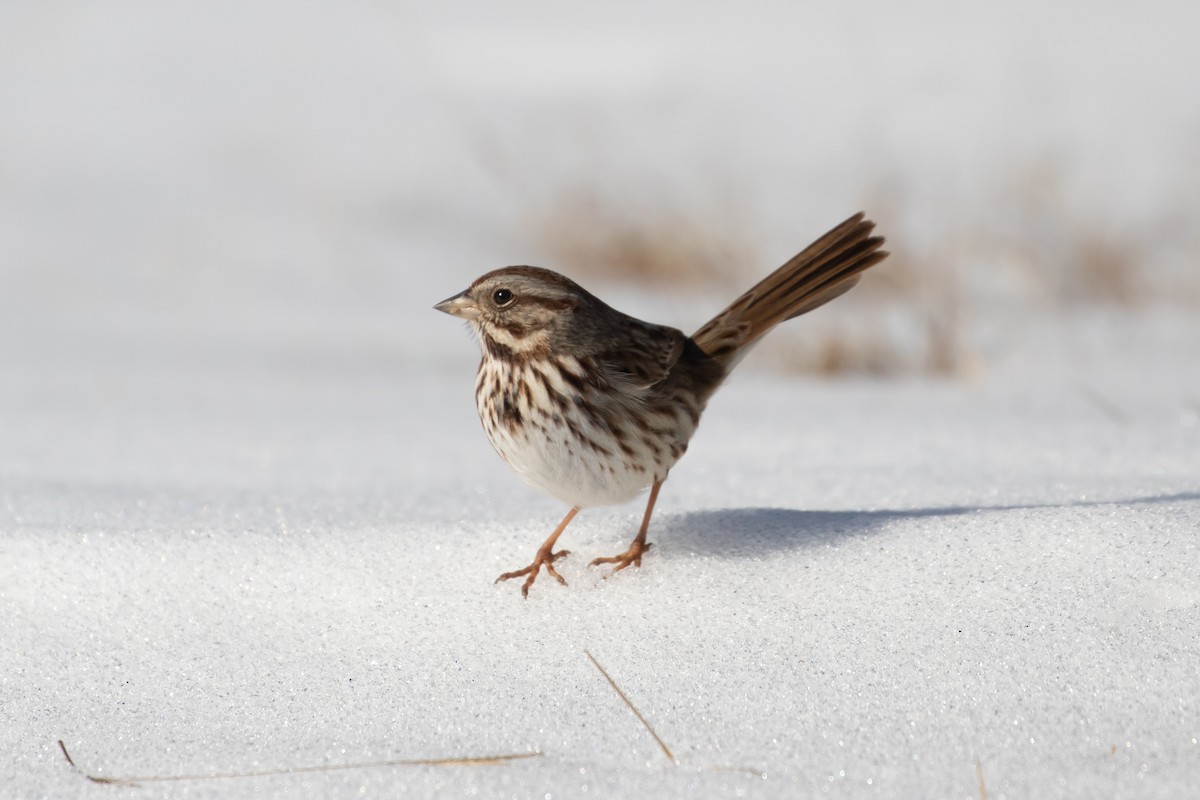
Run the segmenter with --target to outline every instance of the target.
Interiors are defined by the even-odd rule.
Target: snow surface
[[[542,579],[524,602],[515,585],[491,585],[496,574],[524,564],[564,509],[524,487],[491,453],[471,409],[471,344],[449,323],[435,357],[289,354],[154,344],[116,364],[41,350],[24,362],[13,353],[0,402],[3,448],[0,698],[3,796],[433,796],[693,796],[977,796],[973,758],[980,757],[992,796],[1179,796],[1200,774],[1196,704],[1200,688],[1200,424],[1200,330],[1191,318],[1153,326],[1101,319],[1049,341],[1037,336],[979,384],[809,382],[746,373],[717,395],[691,451],[665,487],[644,568],[606,580],[585,561],[621,549],[639,521],[637,505],[583,513],[565,535],[567,588]],[[407,767],[117,789],[83,783],[56,750],[61,737],[82,767],[100,775],[194,774],[407,758],[540,751],[540,759],[498,767]],[[588,649],[601,661],[680,759],[672,767],[584,656]]]
[[[663,489],[644,566],[609,579],[585,563],[624,548],[642,513],[638,504],[582,513],[564,536],[566,588],[541,579],[526,600],[494,576],[523,565],[566,509],[527,488],[491,453],[473,411],[474,344],[430,306],[494,265],[540,259],[520,231],[523,207],[566,174],[647,175],[651,195],[708,191],[697,177],[727,171],[754,188],[764,251],[783,257],[856,206],[871,175],[891,170],[914,188],[906,220],[927,232],[969,209],[973,186],[1047,145],[1065,147],[1080,168],[1067,200],[1152,219],[1175,200],[1198,121],[1194,12],[1179,4],[1018,4],[977,12],[957,3],[822,5],[729,14],[689,5],[642,18],[620,3],[578,19],[545,2],[507,16],[491,5],[447,4],[425,14],[375,3],[129,3],[4,4],[0,16],[0,624],[0,797],[797,797],[979,797],[978,757],[990,797],[1181,797],[1200,782],[1200,323],[1194,310],[1081,310],[1058,316],[1002,309],[972,330],[984,369],[974,380],[820,381],[765,373],[753,356],[713,401],[689,452]],[[501,766],[410,766],[119,787],[90,783],[65,763],[56,740],[93,776],[183,775],[537,751],[542,756]],[[631,312],[694,328],[726,297],[693,309],[647,289]],[[679,759],[672,765],[584,654],[598,658]],[[501,165],[480,166],[494,145]]]

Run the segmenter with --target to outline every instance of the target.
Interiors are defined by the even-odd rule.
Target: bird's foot
[[[652,544],[640,539],[635,539],[626,551],[615,556],[596,558],[589,565],[596,566],[604,564],[614,564],[613,573],[617,572],[631,565],[640,567],[642,555],[651,548]]]
[[[566,585],[566,581],[555,569],[553,565],[555,561],[569,555],[569,551],[563,550],[554,553],[548,546],[539,549],[533,562],[524,568],[516,571],[503,573],[496,579],[495,583],[526,575],[528,576],[522,586],[521,591],[523,597],[527,598],[529,590],[536,579],[541,568],[545,567],[546,571],[562,585]]]

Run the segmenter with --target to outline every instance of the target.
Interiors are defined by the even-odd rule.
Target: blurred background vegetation
[[[130,0],[102,4],[64,1],[0,5],[0,330],[9,356],[87,348],[131,358],[148,338],[232,354],[258,346],[278,355],[380,353],[422,359],[450,351],[427,308],[486,269],[529,262],[566,272],[628,312],[689,329],[830,226],[861,208],[879,223],[893,256],[846,298],[769,338],[755,358],[760,366],[823,374],[972,376],[985,368],[1010,331],[1032,324],[1068,324],[1079,315],[1193,314],[1200,305],[1200,88],[1196,5],[1173,2],[950,3],[609,3],[584,8],[546,2],[409,4],[362,0],[297,4],[273,0],[195,4]]]

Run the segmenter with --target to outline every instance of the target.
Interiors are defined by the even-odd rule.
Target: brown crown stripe
[[[536,279],[541,282],[557,285],[565,289],[570,289],[578,286],[573,281],[551,270],[532,266],[518,265],[496,269],[477,278],[471,285],[472,289],[481,284],[500,276],[516,276]]]

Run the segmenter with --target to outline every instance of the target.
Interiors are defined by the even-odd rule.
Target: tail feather
[[[862,272],[885,258],[888,254],[880,249],[884,237],[870,236],[875,225],[860,212],[831,230],[753,287],[693,334],[692,339],[707,354],[730,370],[755,342],[781,322],[812,310],[849,291],[859,280]]]

